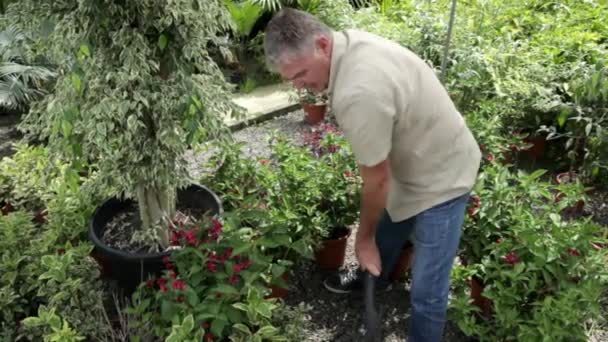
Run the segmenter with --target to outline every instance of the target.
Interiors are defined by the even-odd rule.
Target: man
[[[412,235],[415,249],[412,273],[411,300],[412,309],[408,341],[440,341],[445,325],[451,268],[458,248],[466,204],[476,179],[481,157],[478,145],[465,122],[431,68],[409,50],[395,43],[369,33],[355,30],[335,32],[307,13],[287,8],[277,13],[267,26],[264,45],[268,65],[299,88],[308,88],[316,92],[328,91],[332,110],[339,125],[352,147],[363,181],[359,229],[356,236],[355,249],[360,268],[386,281],[407,239]],[[347,293],[361,286],[360,271],[357,277],[333,277],[325,281],[325,286],[335,293]]]

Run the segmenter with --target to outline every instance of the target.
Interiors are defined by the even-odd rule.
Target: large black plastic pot
[[[93,256],[101,266],[104,277],[114,280],[122,290],[124,295],[130,296],[141,282],[146,280],[151,276],[159,276],[164,268],[163,257],[171,255],[171,251],[156,253],[132,253],[112,248],[103,243],[100,238],[106,226],[117,214],[134,208],[135,202],[131,200],[122,200],[114,197],[108,199],[94,212],[89,229],[89,237],[94,245]],[[213,215],[222,213],[222,206],[218,196],[208,188],[195,184],[177,190],[177,209],[198,209]]]

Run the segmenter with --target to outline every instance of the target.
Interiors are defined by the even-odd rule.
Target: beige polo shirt
[[[338,123],[351,145],[355,157],[361,165],[372,166],[388,158],[390,163],[392,176],[390,181],[387,210],[393,221],[400,221],[411,217],[435,205],[470,191],[476,180],[481,158],[481,152],[471,132],[432,69],[425,62],[410,51],[400,45],[373,34],[355,30],[334,33],[329,85],[330,105]]]

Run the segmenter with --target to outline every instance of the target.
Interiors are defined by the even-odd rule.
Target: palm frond
[[[260,6],[263,8],[267,11],[272,11],[272,12],[276,11],[280,9],[284,6],[286,5],[290,5],[294,3],[294,0],[248,0],[252,3]]]
[[[26,40],[26,36],[20,29],[13,25],[9,25],[5,30],[0,32],[0,48],[7,48]]]
[[[21,80],[25,83],[45,81],[55,78],[56,74],[48,69],[40,66],[32,66],[24,65],[17,63],[9,62],[5,62],[0,64],[0,78],[4,78],[8,76],[14,76]]]

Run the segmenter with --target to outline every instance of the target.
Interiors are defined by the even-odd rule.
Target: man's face
[[[315,50],[290,58],[286,63],[279,66],[279,73],[287,80],[291,81],[295,88],[300,89],[306,88],[318,93],[322,92],[327,88],[329,81],[329,76],[331,61],[331,41],[325,37],[321,36],[315,40]]]

